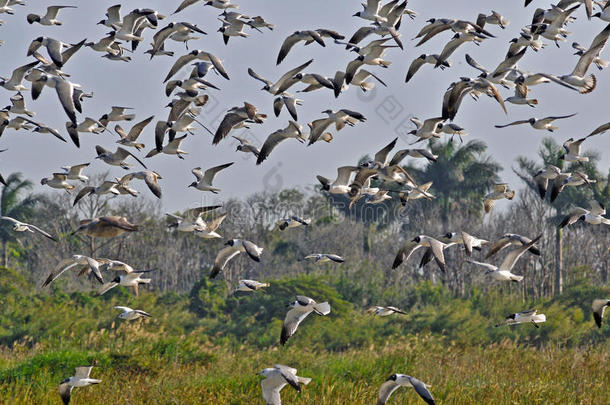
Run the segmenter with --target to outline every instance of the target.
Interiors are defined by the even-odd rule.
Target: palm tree
[[[444,229],[448,229],[449,221],[452,212],[459,211],[464,214],[479,216],[481,211],[483,195],[499,180],[498,173],[502,167],[490,157],[485,155],[487,145],[479,140],[473,140],[463,144],[458,144],[450,140],[446,142],[430,141],[431,151],[438,156],[436,162],[428,164],[422,169],[408,166],[404,168],[413,175],[419,183],[433,181],[431,192],[437,197],[434,201],[439,206]]]
[[[6,185],[2,187],[0,195],[0,215],[4,216],[8,216],[22,221],[32,214],[33,208],[37,201],[36,197],[30,194],[21,199],[22,194],[32,189],[33,185],[31,181],[23,179],[22,173],[12,173],[6,180]],[[12,230],[10,224],[3,220],[0,224],[0,241],[2,242],[3,264],[6,268],[8,264],[8,244],[16,240],[15,234]]]

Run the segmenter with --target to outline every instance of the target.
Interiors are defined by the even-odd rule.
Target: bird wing
[[[213,144],[218,144],[221,140],[225,138],[232,129],[233,127],[247,119],[236,113],[231,112],[226,114],[219,126],[214,136],[213,140]]]
[[[288,137],[285,131],[280,129],[274,132],[268,136],[263,145],[258,156],[256,164],[261,164],[270,154],[275,147],[283,141],[288,138]]]
[[[308,145],[312,145],[314,143],[322,136],[324,132],[333,122],[333,120],[329,118],[321,118],[323,119],[318,119],[311,122],[307,125],[310,127],[310,133]]]
[[[405,79],[405,83],[408,83],[418,70],[426,63],[426,59],[424,58],[415,58],[411,64],[410,66],[409,64],[409,69],[407,72],[407,76]]]
[[[196,3],[201,0],[184,0],[172,14],[175,14],[181,11],[187,7]]]
[[[122,161],[128,157],[130,156],[132,157],[146,169],[147,169],[147,166],[136,156],[132,153],[126,149],[121,147],[118,147],[116,153],[115,151],[115,156]]]
[[[510,239],[506,237],[503,237],[490,246],[490,248],[485,258],[486,259],[492,256],[509,245],[510,243]]]
[[[131,308],[123,306],[115,306],[112,308],[122,310],[124,312],[131,312],[132,310]]]
[[[207,222],[206,223],[206,228],[208,232],[212,232],[216,231],[226,217],[227,217],[228,213],[225,213]]]
[[[337,169],[337,178],[335,182],[338,184],[343,185],[347,185],[349,182],[352,172],[353,172],[359,169],[358,168],[354,166],[342,166]]]
[[[425,383],[413,377],[409,376],[407,378],[417,393],[427,404],[434,405],[435,402],[431,394],[427,388]]]
[[[377,405],[385,405],[387,401],[393,392],[401,386],[395,381],[389,379],[383,383],[380,387],[378,396]]]
[[[241,252],[237,247],[229,246],[219,251],[215,259],[209,278],[214,278],[224,269],[226,265],[233,257],[237,256]]]
[[[389,153],[394,147],[395,146],[398,139],[399,138],[396,138],[386,146],[380,150],[374,155],[374,159],[375,161],[380,163],[385,164],[387,157]]]
[[[595,299],[592,304],[592,308],[594,316],[595,321],[598,327],[601,328],[601,324],[603,317],[605,309],[610,303],[610,300],[604,299]]]
[[[595,200],[591,200],[589,203],[591,207],[590,212],[591,214],[596,215],[604,215],[606,212],[605,208],[602,204]]]
[[[69,404],[71,395],[71,390],[72,392],[73,387],[67,383],[61,383],[59,387],[59,392],[63,402],[65,405]]]
[[[609,122],[600,126],[591,132],[587,137],[594,136],[594,135],[603,133],[610,129],[610,122]]]
[[[468,54],[466,54],[465,57],[467,63],[471,66],[478,70],[479,70],[484,73],[489,73],[489,72],[485,67],[481,65],[473,58]]]
[[[195,176],[197,181],[200,182],[204,177],[204,176],[203,172],[202,172],[200,167],[199,167],[192,169],[191,173],[192,172]]]
[[[242,244],[246,253],[247,253],[250,258],[257,262],[260,262],[260,255],[262,252],[259,247],[252,242],[247,240],[242,240]]]
[[[326,257],[331,260],[338,263],[342,263],[346,260],[341,257],[341,256],[333,254],[325,254]]]
[[[101,218],[100,216],[99,221],[105,224],[110,226],[119,228],[128,231],[135,231],[139,230],[138,225],[134,225],[130,223],[127,219],[123,217],[111,216],[106,216]]]
[[[90,186],[85,186],[79,191],[75,198],[74,203],[73,201],[73,206],[75,206],[81,199],[90,194],[94,191],[94,187]]]
[[[225,164],[210,168],[206,170],[203,176],[203,182],[208,183],[206,184],[211,185],[214,178],[216,174],[220,171],[229,167],[234,164],[234,162],[230,162]]]
[[[282,44],[277,58],[276,65],[279,65],[287,55],[293,46],[303,39],[299,32],[290,35],[284,40]]]
[[[36,226],[31,224],[28,224],[28,227],[33,230],[50,239],[56,242],[57,242],[57,240],[47,232]]]
[[[197,58],[197,52],[196,54],[194,50],[193,52],[189,53],[178,58],[168,73],[163,83],[165,83],[179,71],[184,66]]]
[[[60,276],[64,272],[69,269],[79,264],[74,258],[63,259],[60,263],[58,263],[54,269],[49,275],[45,281],[43,282],[42,287],[44,287],[48,285]]]
[[[429,238],[430,247],[434,257],[440,269],[444,272],[446,271],[446,265],[443,251],[445,246],[443,243],[433,238]]]
[[[21,224],[21,222],[13,218],[5,216],[1,216],[0,219],[9,221],[13,223],[14,224]]]
[[[529,242],[515,249],[508,253],[498,269],[503,270],[509,271],[513,268],[517,260],[532,246],[540,239],[542,235],[538,236]]]
[[[161,198],[162,194],[161,186],[159,185],[157,176],[152,172],[148,172],[145,177],[145,180],[144,178],[146,184],[150,190],[157,198]]]
[[[73,94],[74,88],[73,84],[68,81],[64,79],[56,79],[55,89],[61,104],[64,110],[72,123],[76,124],[76,110],[73,98]]]
[[[480,262],[467,258],[466,261],[473,264],[486,268],[491,271],[494,271],[498,269],[498,267],[488,263]]]
[[[130,141],[136,141],[139,136],[145,127],[151,122],[154,117],[155,116],[150,116],[144,120],[134,125],[129,132],[127,139]]]
[[[248,68],[248,74],[252,77],[262,82],[266,85],[271,87],[273,84],[272,82],[264,78],[255,72],[252,68]]]
[[[289,338],[295,333],[299,325],[312,311],[310,310],[304,310],[301,308],[297,307],[288,311],[285,318],[282,326],[280,342],[283,346]]]
[[[413,252],[421,247],[421,245],[416,243],[412,241],[406,241],[401,247],[398,252],[391,267],[394,269],[401,265],[402,263],[407,261],[413,253]]]
[[[275,94],[279,94],[286,90],[289,86],[284,85],[288,80],[293,78],[297,74],[308,66],[314,61],[312,59],[288,71],[283,75],[280,78],[273,86],[279,87]]]
[[[97,296],[101,296],[102,295],[111,289],[120,284],[112,281],[102,285],[102,286],[99,290],[98,289]]]
[[[471,257],[473,248],[472,245],[474,241],[474,237],[463,231],[460,232],[461,236],[466,253],[469,257],[470,255]]]

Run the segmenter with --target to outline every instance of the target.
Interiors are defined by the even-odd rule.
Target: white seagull
[[[286,384],[290,384],[293,388],[299,392],[301,391],[301,384],[306,385],[311,382],[311,378],[300,377],[296,375],[297,369],[282,365],[277,364],[270,368],[264,369],[258,373],[266,378],[261,381],[261,386],[263,398],[267,405],[281,405],[281,401],[280,392]]]
[[[314,312],[318,315],[327,315],[331,312],[331,308],[328,302],[318,303],[310,297],[297,295],[296,300],[288,305],[291,309],[287,313],[282,326],[280,341],[281,345],[284,345],[287,341],[296,331],[300,323],[312,312]]]

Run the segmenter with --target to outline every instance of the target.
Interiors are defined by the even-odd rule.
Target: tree
[[[20,220],[24,220],[32,214],[37,199],[34,195],[30,194],[21,199],[22,194],[31,190],[33,186],[32,182],[28,180],[24,180],[21,173],[12,173],[6,180],[6,185],[2,187],[0,198],[0,214]],[[0,240],[2,243],[3,263],[4,267],[8,267],[8,244],[17,240],[11,224],[3,220],[0,224]]]

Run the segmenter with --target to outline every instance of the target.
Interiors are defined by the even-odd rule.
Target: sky
[[[365,114],[367,121],[334,133],[334,140],[330,144],[322,142],[306,147],[294,140],[287,140],[276,148],[262,165],[256,167],[254,156],[235,151],[236,143],[231,137],[213,147],[211,134],[200,128],[181,145],[189,153],[183,161],[171,155],[161,155],[145,160],[145,164],[162,175],[163,209],[169,211],[245,197],[253,192],[316,184],[316,174],[334,179],[337,167],[355,164],[365,154],[371,155],[398,136],[397,149],[406,148],[414,139],[405,134],[413,128],[408,118],[418,117],[422,120],[440,115],[443,94],[449,85],[463,76],[474,77],[480,73],[464,62],[466,52],[491,71],[504,59],[510,41],[531,19],[536,7],[549,7],[550,1],[537,0],[524,9],[522,1],[439,1],[411,0],[407,6],[419,13],[413,21],[405,16],[400,31],[405,50],[389,49],[384,57],[393,63],[388,69],[367,66],[387,84],[367,93],[352,87],[336,99],[328,89],[296,94],[304,103],[298,110],[299,123],[306,129],[308,122],[324,117],[322,110],[347,108]],[[245,136],[259,148],[270,133],[287,125],[290,117],[285,110],[276,119],[272,108],[273,96],[261,90],[262,84],[247,75],[248,66],[273,82],[287,71],[313,58],[314,62],[304,71],[332,77],[337,70],[343,70],[356,55],[327,39],[326,46],[297,44],[278,67],[274,62],[284,39],[296,30],[324,28],[336,30],[348,38],[367,21],[351,16],[362,8],[359,1],[236,0],[240,12],[252,16],[262,16],[276,28],[262,33],[246,28],[249,38],[231,38],[227,47],[223,43],[217,18],[220,10],[198,3],[172,16],[180,1],[141,1],[123,2],[122,16],[135,8],[152,8],[169,17],[159,23],[162,28],[170,22],[189,21],[208,33],[189,43],[189,49],[207,50],[222,59],[230,80],[211,73],[205,78],[222,90],[209,90],[211,100],[203,109],[199,119],[214,131],[227,108],[249,101],[270,117],[264,123],[231,134]],[[535,157],[542,139],[550,135],[560,143],[571,137],[582,137],[601,124],[610,121],[607,96],[610,91],[610,71],[591,66],[589,72],[597,75],[598,85],[592,94],[582,95],[552,83],[529,88],[539,103],[536,108],[507,104],[508,116],[493,99],[485,97],[476,102],[468,98],[464,100],[454,121],[469,133],[464,140],[481,139],[489,145],[488,153],[505,167],[500,177],[516,189],[524,187],[512,171],[518,156]],[[86,117],[98,119],[114,105],[133,107],[136,120],[117,123],[126,129],[151,115],[156,117],[138,139],[148,146],[141,152],[132,151],[142,158],[154,145],[154,122],[167,119],[169,98],[165,96],[162,81],[176,58],[188,52],[182,43],[167,40],[165,49],[175,51],[175,57],[156,57],[151,61],[144,53],[152,39],[153,31],[145,30],[145,38],[128,63],[107,60],[89,48],[82,48],[64,67],[71,81],[94,93],[94,98],[85,100],[79,122]],[[0,155],[0,173],[6,175],[17,170],[36,183],[35,191],[63,192],[42,188],[38,182],[63,166],[91,162],[86,175],[110,171],[110,177],[120,177],[125,171],[94,159],[96,144],[115,150],[119,137],[112,131],[99,134],[81,134],[81,146],[78,150],[70,141],[65,129],[66,118],[53,89],[46,88],[38,100],[32,101],[29,91],[24,93],[28,109],[37,112],[33,119],[58,129],[69,141],[64,144],[51,135],[22,131],[6,130],[0,140],[0,148],[10,149]],[[15,15],[0,15],[5,24],[0,27],[0,75],[9,77],[13,69],[31,61],[25,54],[29,43],[38,36],[48,36],[71,44],[86,38],[96,42],[111,30],[96,24],[116,1],[75,2],[61,1],[62,5],[77,5],[77,9],[65,9],[60,12],[61,27],[46,27],[26,23],[27,13],[44,14],[48,2],[27,0],[27,6],[14,6]],[[447,30],[416,49],[412,39],[430,18],[456,18],[474,21],[480,12],[489,14],[493,8],[511,21],[505,31],[496,26],[486,27],[497,37],[486,40],[479,46],[469,43],[462,46],[450,57],[452,67],[443,71],[426,64],[406,85],[404,81],[410,62],[421,54],[439,53],[453,34]],[[574,40],[587,48],[592,39],[608,24],[598,19],[587,21],[583,7],[574,13],[578,20],[567,27],[573,33],[559,49],[551,41],[538,53],[528,50],[519,65],[524,71],[569,74],[579,60],[570,45]],[[194,179],[190,169],[200,166],[204,169],[228,162],[236,163],[216,176],[215,185],[223,191],[217,195],[186,188]],[[553,134],[535,130],[526,125],[497,129],[493,126],[531,117],[566,115],[578,112],[574,118],[558,121],[560,129]],[[610,162],[610,134],[587,139],[583,149],[600,151],[602,172],[607,172]],[[13,93],[0,87],[0,96],[7,106]],[[151,197],[145,185],[134,183],[134,187]],[[513,91],[500,88],[503,98],[511,96]],[[185,68],[175,78],[187,77],[189,71]],[[299,84],[290,89],[291,94],[306,86]],[[606,49],[601,56],[610,58]]]

